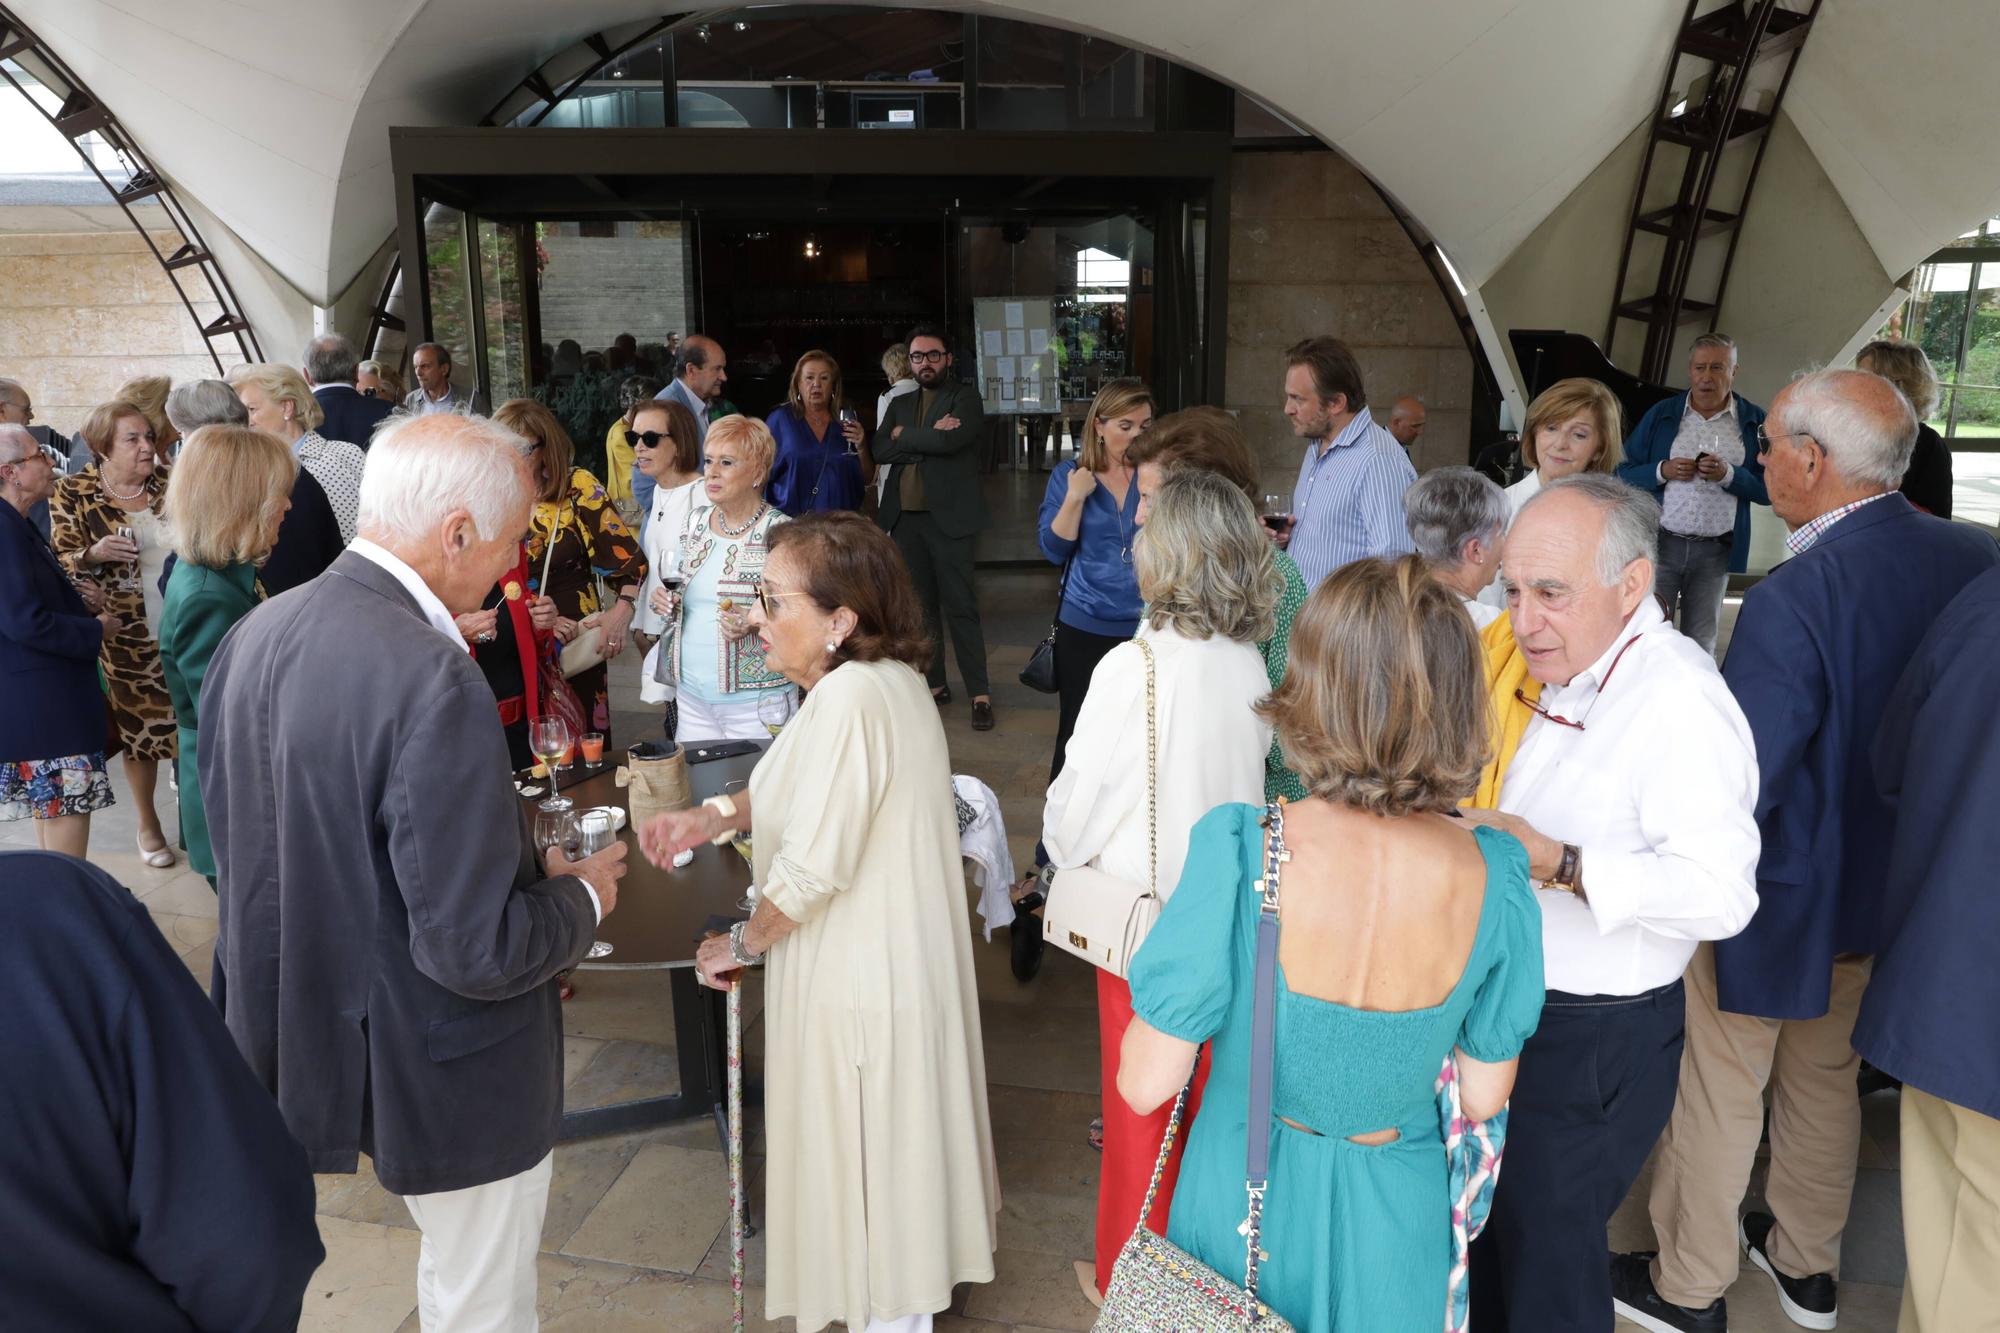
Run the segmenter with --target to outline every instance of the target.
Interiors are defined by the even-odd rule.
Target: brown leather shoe
[[[972,704],[972,716],[971,727],[976,731],[989,731],[995,728],[995,718],[993,708],[990,701],[976,700]]]

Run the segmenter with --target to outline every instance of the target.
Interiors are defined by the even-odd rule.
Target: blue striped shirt
[[[1414,549],[1405,524],[1402,497],[1417,475],[1403,447],[1365,411],[1358,413],[1322,452],[1317,442],[1310,443],[1303,458],[1293,500],[1295,522],[1288,549],[1310,589],[1345,563],[1368,557],[1411,553]]]

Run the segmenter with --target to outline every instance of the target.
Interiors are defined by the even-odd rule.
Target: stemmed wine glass
[[[574,821],[574,815],[567,809],[549,809],[544,806],[538,807],[533,830],[534,845],[545,861],[548,850],[555,847],[563,847],[566,857],[572,836],[571,826]]]
[[[1268,494],[1263,497],[1260,509],[1260,517],[1263,523],[1276,534],[1283,535],[1290,526],[1293,520],[1290,496],[1274,494]]]
[[[571,817],[574,831],[574,850],[566,853],[574,859],[587,858],[613,845],[617,840],[617,832],[612,814],[608,809],[596,808]],[[609,956],[614,948],[607,942],[599,940],[592,944],[585,955],[587,960]]]
[[[532,720],[529,748],[548,770],[550,793],[538,808],[544,811],[566,811],[573,808],[574,802],[560,793],[557,780],[559,762],[570,750],[575,740],[567,721],[560,716],[551,714]]]
[[[739,832],[730,843],[751,868],[752,878],[744,896],[737,903],[738,909],[748,912],[754,911],[758,897],[758,891],[754,881],[754,849],[751,835],[747,832]],[[724,784],[724,793],[733,797],[747,789],[747,780],[737,779]]]
[[[786,690],[768,693],[760,697],[758,704],[758,714],[760,721],[773,738],[778,737],[794,711],[790,691]]]

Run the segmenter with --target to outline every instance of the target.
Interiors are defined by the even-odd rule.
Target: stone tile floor
[[[1090,1254],[1097,1161],[1083,1138],[1098,1101],[1094,980],[1086,967],[1052,950],[1037,981],[1022,987],[1011,978],[1003,933],[974,944],[995,1139],[1004,1196],[994,1283],[961,1289],[953,1311],[938,1320],[939,1333],[1035,1333],[1088,1329],[1095,1311],[1078,1295],[1070,1264]],[[704,1122],[559,1146],[540,1259],[541,1319],[548,1330],[722,1330],[728,1326],[727,1190],[723,1154]],[[1055,725],[1054,701],[1021,688],[1014,677],[1047,626],[1054,572],[1003,571],[981,576],[999,728],[982,736],[971,732],[962,683],[945,717],[956,769],[980,777],[999,794],[1018,863],[1030,862]],[[414,1275],[418,1235],[401,1200],[380,1188],[364,1166],[360,1175],[317,1178],[320,1223],[329,1258],[311,1282],[301,1328],[347,1333],[416,1329]],[[665,979],[636,973],[587,973],[566,1010],[565,1081],[570,1105],[586,1106],[673,1090],[676,1080]],[[1866,1099],[1860,1178],[1847,1234],[1842,1329],[1893,1330],[1902,1277],[1895,1095],[1880,1092]],[[215,931],[214,899],[203,880],[185,867],[151,870],[135,856],[133,807],[114,763],[120,804],[94,821],[91,858],[133,889],[200,981],[206,984]],[[1728,1295],[1736,1333],[1788,1331],[1768,1280],[1749,1266]],[[1644,1179],[1610,1226],[1616,1248],[1649,1248]],[[748,1150],[752,1203],[761,1198],[762,1131],[753,1115]],[[0,824],[0,847],[34,845],[28,825]],[[634,735],[655,725],[650,714],[634,712],[616,718],[619,735]],[[745,1029],[753,1066],[761,1054],[754,987]],[[619,663],[617,698],[635,699],[635,662]],[[792,1321],[762,1322],[759,1289],[751,1294],[752,1327],[790,1330]],[[762,1277],[762,1246],[753,1238],[748,1251],[753,1285]],[[172,828],[173,798],[161,779],[160,810]]]

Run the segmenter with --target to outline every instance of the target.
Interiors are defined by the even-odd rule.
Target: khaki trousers
[[[1766,1196],[1776,1222],[1767,1244],[1774,1267],[1792,1277],[1838,1272],[1840,1244],[1855,1179],[1861,1123],[1856,1087],[1859,1058],[1850,1046],[1853,1027],[1872,963],[1865,957],[1842,957],[1833,963],[1829,1012],[1817,1019],[1787,1021],[1720,1012],[1712,945],[1703,943],[1687,972],[1687,1036],[1675,1109],[1662,1139],[1650,1196],[1650,1212],[1660,1252],[1652,1276],[1662,1298],[1699,1309],[1723,1294],[1739,1275],[1738,1210],[1746,1193],[1763,1129],[1764,1089],[1770,1086],[1770,1160]]]
[[[2000,1327],[2000,1216],[2000,1121],[1905,1085],[1901,1103],[1901,1166],[1903,1217],[1908,1265],[1898,1333],[1968,1333]]]

